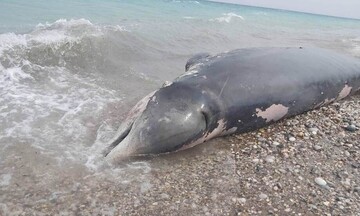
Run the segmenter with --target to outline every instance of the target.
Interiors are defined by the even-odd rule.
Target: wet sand
[[[0,171],[0,215],[358,215],[360,211],[360,129],[360,94],[339,102],[275,124],[255,132],[219,138],[189,150],[159,157],[120,164],[117,168],[104,166],[95,170],[86,169],[84,165],[71,162],[57,161],[28,148],[21,148],[27,143],[19,143],[13,146],[13,150],[18,152],[16,158],[7,158]],[[6,174],[11,170],[14,174],[10,176]],[[355,125],[353,132],[349,125]]]

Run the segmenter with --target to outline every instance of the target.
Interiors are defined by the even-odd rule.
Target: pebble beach
[[[207,143],[186,151],[144,160],[159,168],[149,169],[142,167],[143,160],[131,163],[133,167],[123,174],[129,179],[120,181],[102,174],[88,172],[72,166],[71,171],[52,176],[50,187],[41,187],[42,177],[35,174],[38,170],[19,161],[13,165],[19,178],[16,183],[1,192],[2,203],[0,209],[1,215],[358,215],[360,211],[360,165],[359,160],[360,136],[360,96],[356,95],[347,99],[280,122],[254,132],[218,138]],[[0,182],[2,186],[7,183],[3,176]],[[118,166],[127,166],[126,163]],[[142,170],[141,176],[137,174]],[[48,166],[52,166],[50,160]]]
[[[190,149],[170,154],[127,161],[111,166],[104,161],[103,152],[128,112],[141,98],[184,73],[185,62],[196,53],[205,52],[214,55],[239,48],[262,47],[319,47],[360,58],[360,20],[206,1],[174,0],[70,1],[5,0],[0,2],[0,216],[37,215],[281,215],[360,215],[360,95],[358,94],[332,104],[245,134],[238,134],[214,139]]]

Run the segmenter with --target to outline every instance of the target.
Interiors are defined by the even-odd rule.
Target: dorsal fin
[[[199,53],[195,55],[190,58],[187,62],[185,66],[185,71],[187,71],[191,68],[190,67],[201,62],[201,60],[202,60],[210,56],[210,54],[208,53]]]

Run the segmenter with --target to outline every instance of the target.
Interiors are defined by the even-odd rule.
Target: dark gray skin
[[[164,86],[141,101],[135,106],[115,136],[107,150],[106,160],[114,162],[133,156],[165,153],[185,149],[206,141],[212,138],[229,134],[246,132],[263,127],[281,119],[293,116],[316,108],[346,97],[354,93],[360,89],[360,60],[330,51],[316,48],[252,48],[236,50],[214,56],[203,54],[193,57],[187,64],[187,73],[179,77],[171,84]]]

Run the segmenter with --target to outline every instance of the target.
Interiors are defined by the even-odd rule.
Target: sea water
[[[0,188],[5,194],[15,188],[26,191],[30,186],[25,183],[18,186],[25,172],[42,182],[38,187],[47,186],[62,176],[75,176],[79,173],[105,173],[124,183],[132,180],[131,176],[136,176],[142,189],[151,187],[147,173],[156,166],[165,166],[140,161],[128,164],[121,168],[103,168],[102,163],[102,151],[117,129],[129,109],[146,94],[160,87],[165,81],[173,79],[183,73],[186,60],[194,54],[201,52],[217,53],[244,47],[279,46],[313,46],[331,49],[347,54],[360,57],[360,21],[356,20],[269,9],[203,1],[181,0],[125,0],[121,1],[109,0],[71,0],[53,1],[31,0],[0,0]]]

